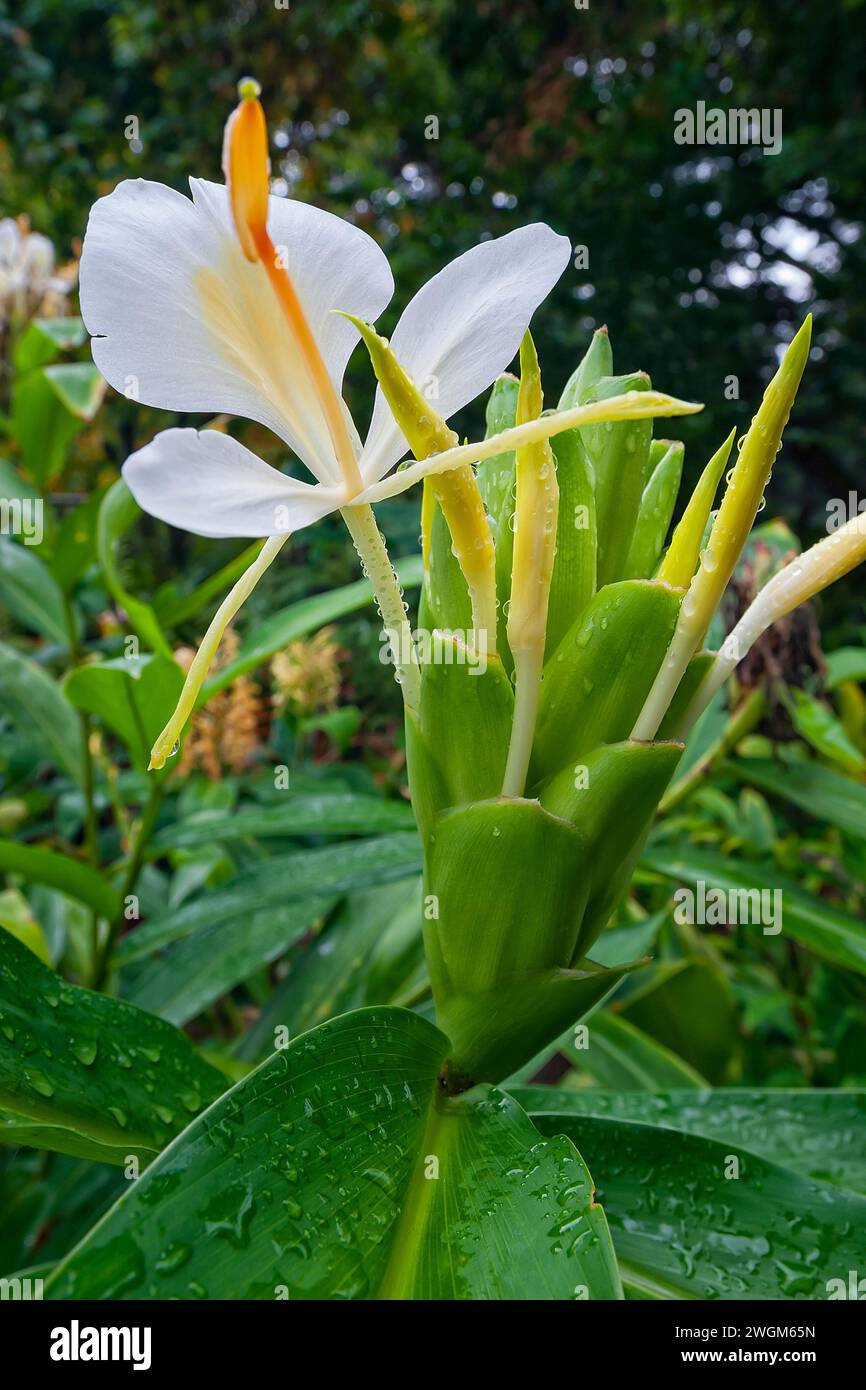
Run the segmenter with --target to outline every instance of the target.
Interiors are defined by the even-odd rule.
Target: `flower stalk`
[[[645,741],[654,738],[687,667],[707,631],[739,557],[760,506],[809,353],[812,320],[809,315],[788,348],[782,363],[770,384],[744,441],[736,464],[729,477],[728,486],[695,575],[682,603],[676,629],[655,681],[632,732],[633,739]]]
[[[418,663],[404,598],[371,507],[367,506],[350,506],[343,509],[342,515],[360,559],[363,571],[372,586],[383,625],[389,636],[396,679],[400,685],[407,713],[417,714],[420,696],[420,677]]]
[[[428,496],[439,504],[450,532],[454,553],[466,582],[472,608],[472,621],[478,649],[495,654],[497,613],[495,550],[490,526],[472,466],[466,463],[451,471],[431,478]],[[449,450],[458,444],[457,436],[401,366],[386,339],[379,335],[371,325],[350,315],[346,315],[356,326],[368,351],[377,380],[396,421],[416,459],[423,460]]]
[[[695,695],[683,719],[682,732],[687,733],[694,723],[754,644],[769,627],[848,573],[866,559],[866,520],[858,513],[842,527],[784,566],[763,588],[727,637],[711,668]]]
[[[199,694],[226,630],[247,598],[289,539],[288,535],[272,537],[265,542],[256,558],[226,596],[213,618],[190,666],[175,711],[152,747],[149,770],[160,770],[177,749],[182,732],[195,707]]]
[[[516,502],[511,594],[507,619],[507,638],[514,662],[515,682],[515,707],[503,788],[503,796],[522,796],[532,750],[546,640],[549,597],[556,547],[559,495],[555,461],[549,440],[543,440],[516,450]],[[543,403],[540,371],[535,347],[528,331],[521,345],[517,419],[518,425],[540,417]]]

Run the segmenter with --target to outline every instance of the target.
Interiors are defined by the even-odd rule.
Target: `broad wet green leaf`
[[[513,1100],[486,1089],[451,1102],[442,1098],[435,1080],[448,1046],[444,1036],[414,1013],[372,1008],[343,1016],[293,1041],[219,1100],[170,1146],[45,1283],[48,1298],[405,1299],[616,1298],[620,1287],[603,1213],[593,1202],[592,1183],[582,1161],[568,1139],[543,1140]],[[520,1260],[502,1260],[502,1250],[520,1251]]]
[[[199,1059],[188,1039],[168,1024],[121,1001],[64,982],[15,939],[0,930],[0,1105],[6,1111],[39,1127],[41,1142],[49,1143],[52,1130],[69,1131],[76,1139],[57,1143],[60,1150],[120,1164],[131,1154],[148,1161],[224,1088],[220,1075]]]
[[[536,1093],[518,1092],[535,1111],[535,1121],[546,1135],[567,1134],[579,1145],[593,1173],[611,1225],[625,1289],[643,1297],[717,1299],[825,1299],[830,1279],[848,1277],[848,1270],[857,1268],[866,1235],[866,1200],[772,1162],[750,1148],[756,1132],[751,1125],[742,1136],[736,1120],[723,1138],[710,1138],[665,1127],[665,1098],[640,1096],[646,1122],[584,1114],[584,1097],[561,1094],[557,1113],[548,1113],[546,1096],[537,1107]],[[691,1092],[685,1104],[696,1108]]]
[[[664,1088],[664,1092],[648,1096],[629,1091],[584,1090],[564,1093],[548,1088],[537,1087],[513,1093],[529,1114],[564,1111],[667,1128],[724,1142],[732,1140],[769,1161],[790,1168],[806,1177],[827,1183],[866,1196],[866,1090],[720,1088],[703,1090]]]

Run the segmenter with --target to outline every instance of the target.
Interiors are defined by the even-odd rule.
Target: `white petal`
[[[165,430],[124,462],[123,477],[140,506],[151,515],[179,528],[207,537],[260,537],[299,530],[339,507],[345,500],[341,489],[312,486],[285,476],[228,435],[212,429],[200,431],[190,428]]]
[[[375,321],[389,302],[394,292],[393,276],[385,253],[364,230],[323,209],[290,198],[269,198],[268,230],[283,265],[289,274],[338,394],[341,390],[346,364],[359,336],[353,324],[332,310],[345,310],[366,321]],[[190,181],[194,202],[218,218],[234,238],[226,186],[194,179]]]
[[[533,313],[562,274],[570,255],[570,242],[539,222],[516,230],[496,240],[483,242],[457,258],[424,285],[405,310],[390,340],[394,354],[440,415],[446,419],[492,384],[513,358]],[[406,452],[408,445],[393,419],[381,390],[377,390],[373,416],[362,458],[362,473],[368,483],[379,479]]]
[[[261,266],[245,261],[231,226],[224,187],[194,183],[197,203],[164,186],[139,180],[124,183],[92,208],[81,265],[81,303],[98,367],[116,389],[147,404],[178,411],[235,414],[255,420],[277,432],[320,480],[336,482],[340,476],[321,409],[311,390],[303,358]],[[381,268],[382,253],[362,232],[317,209],[292,203],[294,231],[285,226],[286,201],[271,199],[272,219],[292,259],[304,258],[304,288],[296,287],[317,326],[323,330],[332,371],[342,371],[355,334],[336,327],[324,308],[327,275],[333,273],[337,245],[344,255],[338,293],[365,305],[364,313],[378,312],[391,287]],[[314,240],[328,249],[320,260],[312,249]],[[358,237],[365,243],[363,255],[358,249]],[[359,267],[355,282],[351,266]]]

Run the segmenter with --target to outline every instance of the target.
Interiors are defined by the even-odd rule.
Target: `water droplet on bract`
[[[159,1272],[164,1274],[174,1272],[188,1261],[192,1254],[192,1247],[182,1243],[173,1243],[167,1247],[155,1262],[155,1269]]]
[[[35,1069],[25,1070],[23,1074],[25,1081],[36,1091],[41,1095],[50,1098],[54,1093],[54,1087],[43,1073]]]
[[[98,1050],[98,1045],[96,1040],[88,1039],[83,1039],[74,1042],[72,1046],[73,1053],[79,1062],[86,1066],[92,1065],[96,1058]]]

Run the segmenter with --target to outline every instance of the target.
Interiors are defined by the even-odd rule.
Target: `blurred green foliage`
[[[816,312],[815,350],[783,476],[775,484],[775,502],[793,521],[822,529],[826,497],[846,494],[862,477],[860,422],[866,339],[862,210],[866,133],[862,83],[866,38],[861,0],[837,0],[820,7],[781,3],[616,3],[577,9],[567,0],[328,0],[293,0],[287,9],[265,0],[218,5],[149,0],[0,0],[0,34],[8,57],[0,83],[0,167],[7,213],[24,212],[65,247],[83,232],[89,203],[123,177],[142,175],[183,188],[187,174],[218,178],[222,127],[240,74],[253,70],[263,84],[272,133],[274,173],[288,191],[354,218],[383,241],[392,257],[399,292],[384,324],[431,273],[480,238],[541,217],[589,249],[589,268],[569,270],[537,322],[541,360],[562,364],[562,381],[592,326],[606,319],[660,386],[707,403],[707,413],[690,428],[685,477],[692,481],[732,411],[744,426],[780,344],[809,307]],[[682,147],[673,141],[675,111],[697,103],[782,111],[782,152],[766,157],[755,147]],[[739,377],[739,404],[724,401],[725,379]],[[125,138],[131,116],[138,120],[138,143]],[[369,390],[362,363],[352,386]],[[548,367],[550,393],[563,384]]]

